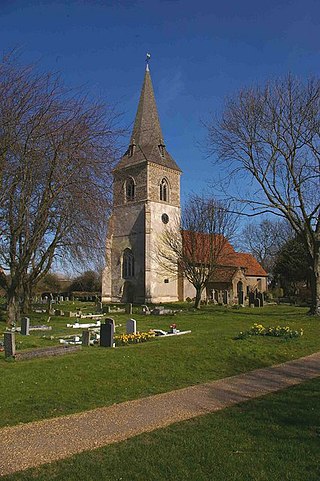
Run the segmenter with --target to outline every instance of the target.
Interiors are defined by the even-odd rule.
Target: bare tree
[[[258,223],[251,222],[246,225],[242,231],[241,236],[242,239],[241,244],[243,248],[251,253],[268,273],[272,273],[277,254],[281,248],[293,235],[292,230],[286,221],[265,219]]]
[[[264,88],[253,88],[240,91],[236,97],[227,101],[224,112],[220,120],[214,120],[208,126],[209,153],[218,153],[218,158],[228,170],[229,178],[240,178],[242,183],[248,185],[251,181],[251,195],[243,195],[237,200],[247,203],[252,213],[271,212],[286,219],[294,231],[303,241],[309,261],[312,296],[311,314],[320,315],[320,137],[320,79],[311,79],[304,83],[289,75],[285,79],[267,83]]]
[[[10,57],[4,59],[0,65],[0,228],[0,265],[10,273],[7,277],[8,319],[10,324],[19,318],[20,298],[25,309],[35,286],[49,271],[55,257],[70,258],[81,258],[94,255],[97,245],[102,245],[106,224],[106,211],[109,205],[112,167],[114,158],[117,133],[114,126],[115,113],[97,104],[90,104],[85,97],[75,93],[67,92],[58,78],[53,75],[38,74],[33,67],[21,67]]]
[[[166,271],[175,274],[185,277],[195,288],[196,293],[194,307],[200,309],[201,296],[203,291],[212,277],[216,268],[229,245],[228,241],[234,235],[236,226],[236,216],[230,212],[229,206],[221,203],[213,198],[208,198],[192,195],[188,201],[183,211],[181,222],[178,220],[165,230],[159,242],[157,257],[159,265]]]

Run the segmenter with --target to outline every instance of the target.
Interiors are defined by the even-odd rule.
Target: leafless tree
[[[208,126],[209,153],[217,153],[219,159],[228,171],[229,178],[240,178],[243,185],[252,182],[251,195],[241,196],[237,200],[247,203],[253,213],[271,212],[286,219],[296,234],[302,239],[309,258],[312,298],[311,314],[320,315],[320,147],[320,79],[311,79],[304,83],[290,75],[283,79],[269,83],[263,88],[252,88],[240,91],[234,98],[227,101],[224,111],[220,119],[212,121]]]
[[[194,195],[189,198],[183,211],[181,222],[178,218],[167,227],[159,241],[157,256],[159,264],[163,270],[186,278],[195,288],[196,293],[194,307],[200,309],[201,297],[203,291],[212,277],[216,268],[222,260],[222,256],[227,253],[230,238],[235,234],[236,226],[236,216],[230,212],[229,206],[225,205],[213,198],[207,198]]]
[[[278,253],[281,248],[293,235],[291,228],[286,221],[265,218],[260,223],[251,222],[246,225],[242,231],[241,236],[241,244],[243,248],[251,253],[268,273],[272,274],[274,264]]]
[[[7,57],[0,64],[0,217],[0,266],[7,270],[8,323],[12,323],[19,318],[20,298],[25,309],[34,287],[49,271],[55,257],[80,259],[86,256],[93,256],[105,233],[106,211],[109,205],[111,181],[111,169],[113,165],[117,136],[115,125],[116,116],[112,109],[107,109],[97,104],[90,104],[87,99],[78,93],[66,91],[61,82],[55,75],[37,73],[36,68],[20,66],[13,57]]]

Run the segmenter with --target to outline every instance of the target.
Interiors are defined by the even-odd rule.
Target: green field
[[[192,333],[185,336],[154,340],[144,344],[110,349],[97,347],[84,348],[81,352],[63,357],[14,362],[5,361],[4,354],[0,353],[0,403],[0,426],[12,425],[23,422],[63,415],[142,397],[228,376],[300,357],[320,350],[319,321],[306,315],[306,309],[287,306],[274,306],[261,309],[229,309],[221,307],[208,306],[197,312],[185,305],[182,312],[173,317],[145,316],[134,314],[141,332],[153,327],[167,329],[173,321],[181,331],[191,329]],[[288,325],[294,329],[304,328],[304,337],[288,340],[280,338],[252,337],[242,340],[233,339],[239,332],[250,328],[254,322],[270,325]],[[28,337],[17,334],[18,348],[58,344],[57,337],[72,332],[64,326],[73,320],[61,317],[51,319],[53,340],[41,338],[43,334],[33,333]],[[119,326],[116,332],[123,332],[127,314],[111,314]],[[31,315],[32,324],[46,322],[47,314]],[[6,326],[1,323],[2,332]],[[87,306],[87,310],[92,310],[92,306]]]

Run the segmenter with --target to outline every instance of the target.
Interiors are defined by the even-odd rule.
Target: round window
[[[161,218],[163,223],[166,224],[169,222],[169,216],[165,213],[163,213]]]

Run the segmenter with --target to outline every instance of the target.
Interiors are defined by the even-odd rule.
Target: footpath
[[[290,387],[320,376],[320,352],[302,358],[266,368],[259,369],[239,375],[212,382],[197,385],[165,393],[66,416],[29,423],[0,429],[0,477],[5,475],[65,458],[84,451],[91,450],[124,440],[142,433],[149,432],[179,422],[224,409],[226,407]]]

